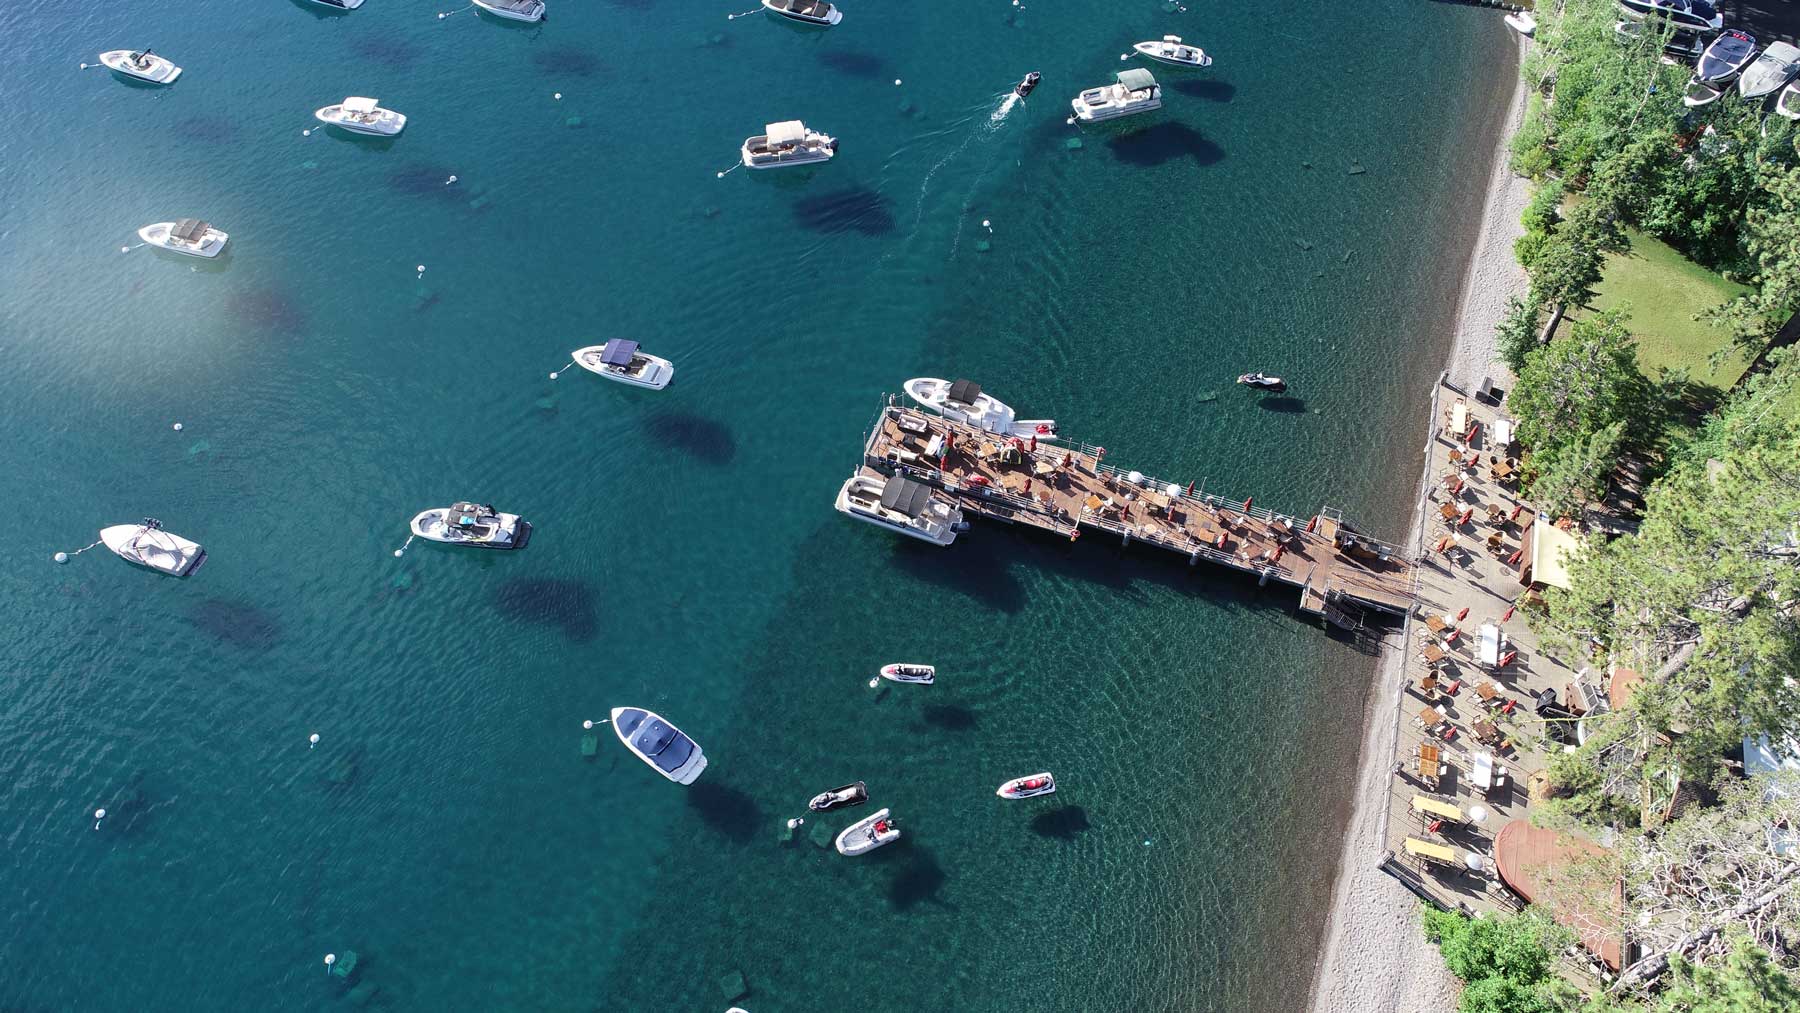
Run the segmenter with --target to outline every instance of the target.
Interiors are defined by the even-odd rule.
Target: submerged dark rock
[[[588,642],[596,635],[598,624],[594,592],[584,580],[554,578],[521,578],[504,582],[495,595],[495,605],[502,615],[511,620],[559,626],[566,638],[578,643]]]
[[[737,450],[736,440],[730,428],[720,421],[693,413],[677,411],[645,416],[641,422],[645,435],[653,442],[663,447],[677,450],[711,465],[722,466],[731,462]]]

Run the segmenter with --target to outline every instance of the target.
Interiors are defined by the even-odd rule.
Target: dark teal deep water
[[[1510,55],[1492,13],[1423,2],[1224,4],[905,4],[856,0],[829,33],[727,14],[755,0],[554,0],[545,26],[513,29],[435,0],[376,0],[341,18],[290,0],[84,3],[1,6],[0,449],[13,563],[0,571],[0,1008],[724,1010],[719,978],[742,971],[752,1012],[1287,1010],[1305,996],[1336,859],[1370,662],[1293,615],[1294,598],[1136,548],[1062,544],[979,525],[949,552],[897,541],[829,509],[882,393],[911,375],[973,376],[1021,409],[1109,447],[1113,460],[1304,513],[1326,498],[1397,534],[1421,428],[1417,396],[1437,370]],[[1150,119],[1080,132],[1063,123],[1072,93],[1110,78],[1131,41],[1168,32],[1206,46],[1218,64],[1198,76],[1160,68],[1167,108]],[[702,741],[712,765],[691,790],[664,783],[606,738],[596,759],[579,756],[580,721],[627,702],[657,708]],[[904,842],[859,861],[777,835],[812,793],[859,777],[903,820]],[[526,514],[539,528],[525,553],[490,556],[421,544],[393,559],[412,512],[468,495]],[[149,513],[206,544],[213,558],[192,580],[161,579],[97,550],[58,568],[49,556]],[[764,122],[791,116],[840,136],[842,156],[811,172],[714,175]],[[668,392],[636,392],[581,374],[546,380],[571,348],[632,335],[679,367]],[[373,94],[411,119],[389,144],[302,135],[312,109],[350,94]],[[234,236],[219,266],[121,248],[141,223],[204,215]],[[149,44],[187,68],[172,89],[144,90],[76,66],[105,49]],[[1287,374],[1301,410],[1263,411],[1228,382],[1249,367]],[[935,661],[939,685],[869,690],[873,668],[899,658]],[[1002,805],[993,786],[1041,768],[1057,772],[1057,796]],[[996,128],[998,97],[1032,68],[1045,84]],[[319,961],[351,949],[362,955],[354,993]]]

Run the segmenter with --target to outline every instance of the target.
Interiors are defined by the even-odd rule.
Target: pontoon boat
[[[622,339],[614,339],[602,345],[579,348],[572,355],[575,363],[585,369],[603,377],[623,383],[658,390],[665,389],[672,380],[673,368],[669,360],[640,351],[637,341]]]
[[[835,156],[838,144],[837,140],[823,133],[810,130],[800,121],[785,121],[766,125],[764,135],[754,135],[745,139],[740,149],[742,165],[754,169],[764,169],[811,164],[828,161]]]
[[[931,487],[902,476],[886,477],[859,473],[848,479],[841,488],[835,503],[836,510],[853,518],[883,527],[888,530],[940,546],[951,546],[960,531],[966,529],[960,509],[947,498],[935,495]]]
[[[155,54],[149,49],[140,51],[118,50],[101,53],[98,58],[103,65],[116,73],[153,84],[169,84],[176,80],[183,70],[166,58]]]
[[[160,520],[146,517],[142,523],[112,526],[99,530],[100,540],[115,554],[133,563],[177,577],[186,576],[198,568],[205,559],[204,547],[192,541],[162,530]]]
[[[499,18],[531,23],[539,22],[544,18],[545,8],[544,0],[470,0],[476,7]]]
[[[611,710],[612,724],[620,740],[637,756],[668,779],[682,785],[692,784],[708,764],[700,746],[692,739],[657,714],[641,708],[621,707]]]
[[[410,529],[415,536],[438,542],[501,549],[520,549],[528,542],[532,527],[518,515],[497,512],[492,506],[466,502],[458,502],[449,507],[424,510],[412,519]]]
[[[1146,41],[1133,44],[1137,53],[1162,63],[1183,68],[1204,68],[1212,65],[1213,59],[1198,47],[1183,44],[1180,36],[1166,35],[1159,41]]]
[[[932,684],[935,680],[935,669],[933,665],[904,663],[894,663],[881,667],[880,676],[894,682],[925,684]]]
[[[821,0],[761,0],[762,6],[767,10],[788,19],[809,24],[829,26],[838,24],[842,19],[842,12],[834,6]]]
[[[1050,794],[1057,790],[1053,775],[1047,772],[1036,774],[1007,781],[998,788],[996,793],[999,797],[1007,799],[1021,799]]]
[[[1800,73],[1800,49],[1782,40],[1773,43],[1744,70],[1738,80],[1737,85],[1740,95],[1747,99],[1760,99],[1781,90]]]
[[[1054,441],[1057,437],[1057,426],[1053,419],[1016,420],[1014,409],[983,391],[978,384],[967,380],[948,381],[938,378],[923,377],[910,379],[903,384],[904,392],[918,404],[951,420],[965,423],[998,435]]]
[[[851,784],[817,795],[810,800],[808,807],[812,812],[824,812],[839,808],[864,804],[869,797],[865,782],[858,781]]]
[[[1622,7],[1633,17],[1655,16],[1665,18],[1685,30],[1706,32],[1719,30],[1723,24],[1723,18],[1708,0],[1620,0]]]
[[[847,856],[857,856],[887,845],[901,836],[900,830],[890,816],[889,809],[883,808],[847,828],[837,836],[835,844],[838,853]]]
[[[1099,122],[1157,109],[1161,107],[1160,88],[1149,71],[1141,68],[1131,68],[1117,74],[1116,83],[1083,91],[1071,103],[1076,118],[1083,122]]]
[[[403,131],[407,117],[395,111],[379,107],[377,99],[366,97],[348,97],[339,103],[317,109],[314,117],[324,124],[360,134],[375,136],[393,136]]]
[[[214,258],[223,250],[229,238],[228,234],[213,227],[203,220],[188,218],[170,222],[155,223],[138,229],[138,235],[146,244],[178,253],[205,258]]]

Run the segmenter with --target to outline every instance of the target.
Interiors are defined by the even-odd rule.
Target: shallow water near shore
[[[373,3],[340,17],[301,3],[154,2],[0,10],[20,54],[0,70],[12,129],[0,132],[1,469],[12,492],[16,564],[0,574],[5,919],[0,1008],[722,1009],[743,985],[749,1010],[1286,1010],[1299,1006],[1315,953],[1353,771],[1369,658],[1294,614],[1295,595],[1098,537],[1069,545],[980,523],[948,551],[900,542],[829,509],[884,393],[912,375],[970,376],[1021,410],[1109,448],[1108,460],[1303,515],[1327,501],[1397,539],[1415,474],[1423,398],[1438,368],[1512,56],[1494,12],[1404,0],[1339,9],[1285,2],[1250,8],[851,5],[830,32],[724,15],[752,5],[552,1],[546,25],[522,29],[432,4]],[[1073,92],[1110,79],[1133,40],[1179,33],[1218,61],[1199,74],[1159,67],[1166,108],[1142,120],[1079,130],[1063,122]],[[654,708],[700,739],[711,765],[687,790],[663,782],[603,733],[585,759],[581,723],[624,703]],[[524,553],[481,554],[416,543],[396,560],[412,512],[466,496],[526,515],[537,529]],[[147,513],[208,546],[209,563],[187,581],[162,579],[97,550],[58,568],[49,557]],[[816,844],[870,809],[829,814],[781,840],[811,794],[860,778],[901,823],[900,843],[855,861]],[[729,172],[741,137],[792,116],[843,140],[833,164],[789,173]],[[635,392],[579,372],[548,381],[572,348],[630,335],[678,368],[667,392]],[[213,265],[132,249],[139,224],[200,214],[233,235]],[[312,108],[368,94],[410,117],[391,143],[310,134]],[[170,89],[138,89],[76,65],[105,49],[145,44],[186,68]],[[876,666],[897,659],[935,662],[936,686],[867,686]],[[1001,803],[1000,781],[1054,770],[1055,796]],[[1258,400],[1230,383],[1250,368],[1282,373],[1290,396]],[[1036,94],[995,117],[1012,82],[1042,71]],[[357,953],[351,980],[325,974],[322,955]]]

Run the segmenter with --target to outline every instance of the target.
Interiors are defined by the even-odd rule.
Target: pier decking
[[[1103,532],[1183,554],[1193,566],[1204,560],[1301,589],[1300,609],[1350,629],[1360,625],[1364,608],[1401,616],[1412,608],[1420,585],[1417,564],[1400,550],[1354,529],[1337,511],[1326,506],[1310,519],[1285,516],[1254,505],[1253,500],[1232,500],[1106,464],[1104,448],[1062,440],[1051,442],[1004,437],[912,407],[891,394],[872,426],[864,451],[863,473],[887,476],[899,473],[945,491],[967,515],[1025,525],[1071,539]]]

